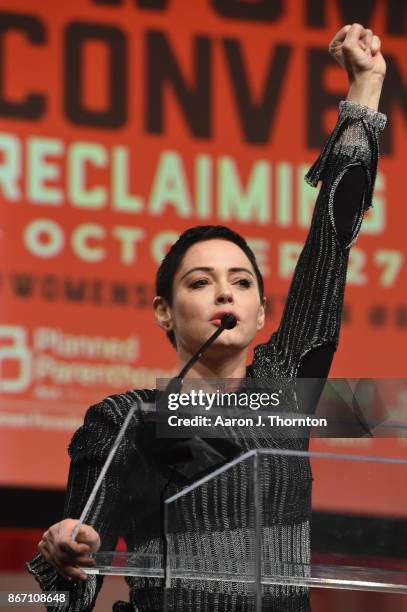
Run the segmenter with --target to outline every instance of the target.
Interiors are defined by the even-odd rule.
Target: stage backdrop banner
[[[346,97],[347,77],[326,52],[330,39],[345,23],[360,22],[380,33],[389,69],[380,110],[388,114],[388,125],[381,139],[381,156],[373,207],[366,216],[360,237],[351,253],[340,346],[331,375],[354,377],[404,377],[407,316],[405,252],[406,209],[404,203],[407,97],[406,85],[407,25],[405,3],[380,2],[360,3],[314,0],[72,0],[68,2],[17,0],[0,1],[0,155],[1,255],[0,300],[1,485],[64,486],[67,467],[66,447],[73,432],[81,423],[87,406],[110,394],[133,388],[154,386],[156,377],[165,378],[176,372],[176,354],[153,319],[154,275],[160,260],[182,230],[197,224],[227,224],[245,236],[256,253],[265,278],[268,307],[268,324],[257,340],[264,341],[277,326],[297,258],[305,240],[317,192],[302,179],[336,122],[338,102]],[[401,443],[394,443],[393,448],[405,451]]]

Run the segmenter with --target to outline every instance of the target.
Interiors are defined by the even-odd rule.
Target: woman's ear
[[[261,303],[259,307],[257,322],[257,329],[259,330],[263,329],[265,322],[266,302],[266,297],[264,296]]]
[[[153,305],[155,317],[157,324],[163,329],[167,332],[171,331],[173,329],[173,325],[171,309],[166,300],[161,296],[156,296],[153,301]]]

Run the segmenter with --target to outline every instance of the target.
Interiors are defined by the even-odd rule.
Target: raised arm
[[[385,63],[380,51],[380,40],[358,23],[341,29],[330,44],[330,52],[347,69],[350,79],[348,99],[340,103],[338,122],[317,160],[304,178],[314,187],[322,180],[308,236],[295,270],[279,328],[271,337],[268,343],[256,347],[254,363],[261,364],[260,369],[264,372],[266,366],[271,375],[299,376],[301,367],[308,362],[312,367],[306,367],[306,376],[321,377],[327,375],[332,357],[338,343],[349,251],[358,236],[364,213],[371,206],[378,161],[378,134],[385,127],[386,117],[377,111],[385,70]],[[315,360],[315,351],[320,351],[323,361]]]
[[[64,519],[76,519],[80,516],[129,407],[123,396],[114,396],[90,408],[86,414],[84,424],[75,434],[69,447],[71,462],[63,515]],[[72,550],[68,531],[74,528],[76,521],[64,520],[54,526],[54,532],[43,539],[40,549],[44,554],[38,554],[27,566],[45,592],[52,593],[58,591],[70,591],[69,608],[62,608],[71,612],[86,612],[93,609],[97,595],[102,585],[103,577],[92,575],[80,577],[80,570],[75,568],[76,550]],[[109,468],[96,500],[86,520],[87,525],[91,525],[99,536],[102,550],[114,550],[121,530],[123,519],[121,512],[125,479],[125,471],[130,463],[131,447],[128,433]],[[62,610],[57,606],[48,606],[50,610]],[[68,562],[71,555],[73,562]]]

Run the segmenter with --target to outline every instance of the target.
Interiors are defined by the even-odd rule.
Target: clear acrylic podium
[[[169,593],[174,586],[206,584],[212,590],[244,592],[253,599],[253,610],[260,611],[264,597],[285,587],[300,590],[309,587],[367,590],[407,594],[407,540],[405,530],[407,512],[404,490],[407,484],[407,460],[344,454],[308,452],[273,449],[258,449],[247,452],[163,501],[162,554],[155,555],[101,551],[95,555],[97,565],[85,572],[157,578],[161,578],[165,593]],[[309,495],[310,505],[309,521],[296,514],[296,498]],[[383,487],[375,485],[392,481],[393,485],[383,494]],[[327,515],[333,518],[328,529],[323,526]],[[285,498],[283,515],[280,505]]]

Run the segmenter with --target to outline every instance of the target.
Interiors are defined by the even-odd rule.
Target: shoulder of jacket
[[[149,403],[155,401],[156,390],[152,389],[143,389],[139,390],[132,390],[118,394],[114,394],[105,398],[100,402],[89,407],[86,412],[83,424],[74,434],[68,448],[68,452],[71,457],[75,451],[76,454],[79,449],[85,451],[88,446],[104,446],[110,441],[114,440],[130,409],[137,400]],[[136,412],[135,417],[130,424],[125,436],[131,436],[131,433],[140,422],[139,413]]]
[[[86,425],[87,421],[100,418],[116,421],[124,420],[123,419],[132,405],[138,400],[142,402],[150,403],[155,401],[156,393],[156,389],[138,389],[134,390],[130,390],[119,394],[115,394],[108,396],[98,403],[89,407],[85,415],[84,425]]]

